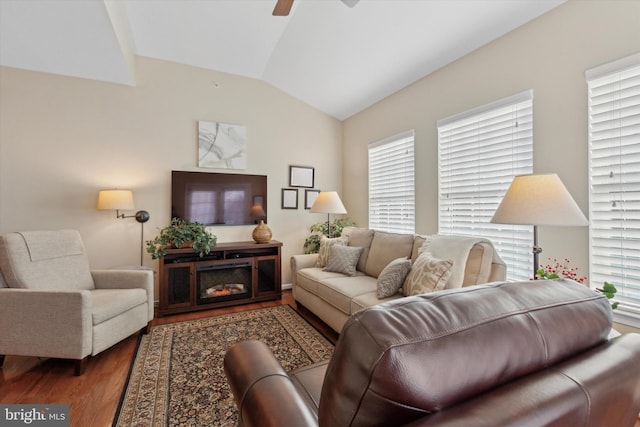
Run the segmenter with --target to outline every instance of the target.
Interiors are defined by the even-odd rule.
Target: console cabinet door
[[[256,282],[255,293],[254,297],[264,297],[272,295],[280,295],[281,291],[280,268],[280,257],[276,256],[263,256],[255,258],[255,269],[254,274]]]
[[[181,263],[179,264],[169,264],[163,266],[163,272],[165,277],[160,282],[164,292],[160,292],[161,296],[161,309],[169,309],[192,306],[195,302],[194,281],[194,263]]]

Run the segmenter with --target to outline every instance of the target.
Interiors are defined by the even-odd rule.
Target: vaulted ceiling
[[[558,6],[567,0],[361,0],[351,9],[338,0],[296,0],[288,17],[271,16],[276,0],[0,0],[0,65],[116,83],[135,85],[134,55],[155,58],[260,79],[338,119],[345,119],[436,70]]]

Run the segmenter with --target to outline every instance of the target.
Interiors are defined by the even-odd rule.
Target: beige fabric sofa
[[[452,273],[444,289],[454,288],[506,280],[506,265],[488,239],[469,236],[451,236],[443,235],[427,236],[391,233],[352,227],[346,227],[341,235],[348,236],[348,246],[360,247],[364,248],[358,261],[356,276],[349,276],[335,272],[326,271],[316,266],[318,254],[293,255],[291,259],[292,289],[296,302],[313,313],[338,333],[352,314],[364,308],[405,296],[400,291],[390,297],[382,299],[377,298],[377,278],[386,266],[395,259],[408,256],[413,262],[417,258],[419,250],[428,239],[427,249],[434,257],[453,260]]]
[[[153,295],[153,271],[133,270],[90,270],[88,259],[79,233],[74,230],[34,231],[10,233],[0,236],[0,356],[0,367],[5,355],[18,355],[72,359],[76,360],[75,374],[80,375],[84,368],[87,357],[101,352],[141,329],[146,329],[154,314]]]

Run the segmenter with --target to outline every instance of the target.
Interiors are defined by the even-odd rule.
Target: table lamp
[[[330,214],[346,214],[347,212],[338,194],[334,191],[321,191],[315,200],[310,210],[311,213],[327,213],[328,231],[328,237],[331,237]]]

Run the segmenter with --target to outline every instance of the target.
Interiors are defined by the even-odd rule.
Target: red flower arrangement
[[[536,279],[550,279],[565,278],[573,280],[579,283],[584,283],[588,277],[585,276],[578,276],[578,267],[569,267],[570,262],[569,258],[565,258],[563,263],[559,262],[556,258],[553,259],[549,258],[549,264],[543,266],[536,271]],[[595,290],[610,299],[614,298],[617,291],[617,288],[612,283],[604,281],[602,288],[596,288]],[[614,302],[610,304],[614,310],[618,307],[619,302]]]
[[[555,258],[553,259],[549,258],[549,264],[541,267],[536,271],[536,278],[541,279],[545,278],[548,279],[565,278],[573,280],[579,283],[584,283],[588,277],[584,276],[579,276],[577,267],[569,267],[570,261],[567,257],[562,263]]]

